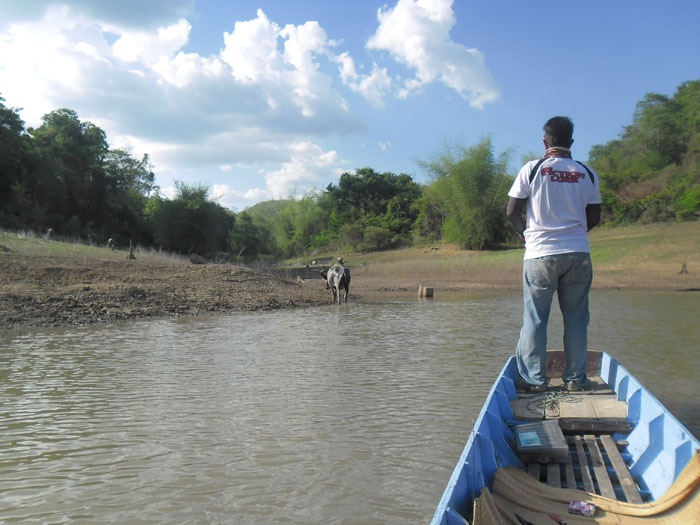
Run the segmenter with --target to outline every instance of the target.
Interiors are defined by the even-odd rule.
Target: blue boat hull
[[[616,436],[628,442],[625,454],[627,465],[645,501],[655,500],[664,494],[700,447],[700,442],[638,381],[626,369],[607,353],[598,352],[600,364],[599,376],[621,400],[627,403],[627,418],[633,430],[623,436]],[[491,389],[467,443],[451,476],[432,520],[432,525],[463,525],[470,522],[474,501],[484,487],[491,488],[497,468],[508,466],[524,467],[514,450],[514,426],[518,424],[512,411],[510,401],[519,398],[515,387],[518,374],[515,358],[510,357]]]

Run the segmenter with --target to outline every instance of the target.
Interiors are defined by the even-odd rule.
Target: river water
[[[490,386],[515,346],[522,311],[520,294],[478,294],[440,297],[439,290],[435,299],[423,301],[410,297],[301,310],[243,314],[199,319],[137,322],[125,325],[13,334],[0,338],[0,523],[75,523],[394,524],[428,523]],[[700,371],[698,318],[700,293],[593,292],[590,347],[611,352],[697,435],[700,429],[700,406],[696,394]],[[561,347],[560,317],[554,306],[550,331],[550,347]]]

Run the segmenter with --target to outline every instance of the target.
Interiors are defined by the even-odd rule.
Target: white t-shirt
[[[528,199],[525,236],[525,259],[529,259],[563,253],[590,251],[587,232],[586,205],[601,203],[598,175],[593,172],[593,181],[585,168],[573,159],[558,157],[551,157],[544,160],[530,182],[530,173],[538,161],[534,160],[527,163],[520,170],[508,194],[512,198]]]

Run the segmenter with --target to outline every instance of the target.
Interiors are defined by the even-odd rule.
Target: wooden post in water
[[[419,285],[418,292],[418,296],[421,298],[432,298],[434,294],[434,289],[431,287],[424,287],[423,285]]]

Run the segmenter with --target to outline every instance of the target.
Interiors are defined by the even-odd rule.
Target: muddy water
[[[430,518],[485,396],[514,346],[520,323],[520,296],[507,295],[439,296],[423,302],[411,297],[306,310],[172,321],[142,322],[121,326],[36,332],[0,338],[0,521],[4,523],[206,523],[371,524],[426,523]],[[593,297],[591,347],[610,351],[698,435],[700,405],[694,395],[700,375],[698,317],[700,294],[596,293]],[[558,347],[562,334],[554,313],[549,346]]]

